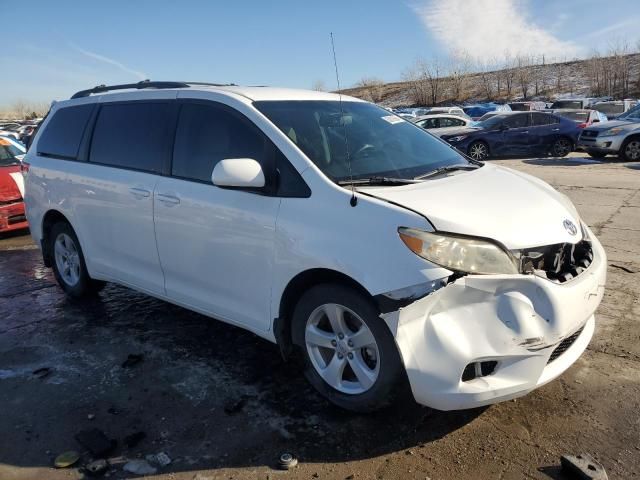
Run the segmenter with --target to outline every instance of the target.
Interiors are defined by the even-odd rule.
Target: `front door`
[[[273,265],[275,227],[280,198],[261,192],[242,191],[214,186],[210,180],[215,163],[223,159],[252,158],[261,163],[267,178],[270,165],[266,138],[252,123],[231,108],[212,102],[198,103],[184,102],[180,108],[170,177],[162,177],[156,185],[154,203],[156,238],[168,297],[182,304],[232,323],[238,323],[255,330],[267,330],[271,320],[270,300]]]

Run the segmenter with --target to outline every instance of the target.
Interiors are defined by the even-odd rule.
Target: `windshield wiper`
[[[451,165],[442,167],[441,167],[418,176],[413,179],[416,180],[421,180],[449,172],[461,170],[475,170],[481,167],[478,165]]]
[[[373,176],[371,177],[354,179],[352,180],[348,179],[337,181],[338,185],[344,186],[345,185],[403,185],[415,183],[420,183],[420,179],[408,179],[398,178],[379,176]]]

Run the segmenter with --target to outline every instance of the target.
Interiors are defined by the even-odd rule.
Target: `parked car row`
[[[15,140],[19,141],[22,145],[27,146],[30,142],[30,140],[40,121],[28,120],[23,121],[9,122],[0,122],[0,136],[13,138]]]

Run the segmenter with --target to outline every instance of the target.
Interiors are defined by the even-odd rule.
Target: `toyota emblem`
[[[566,219],[563,221],[563,225],[566,230],[569,234],[573,236],[577,234],[577,228],[575,224],[570,220]]]

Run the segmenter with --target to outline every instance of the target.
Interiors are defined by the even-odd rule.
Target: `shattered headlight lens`
[[[409,249],[422,258],[448,269],[475,274],[515,274],[519,273],[515,260],[503,249],[488,241],[475,238],[457,236],[448,234],[432,233],[410,228],[401,227],[398,231],[401,239]]]

